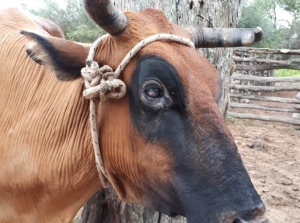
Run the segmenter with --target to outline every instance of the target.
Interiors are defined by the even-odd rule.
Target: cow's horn
[[[196,48],[202,48],[225,47],[233,47],[244,46],[252,44],[257,42],[261,40],[263,35],[263,31],[261,27],[253,28],[226,28],[218,29],[214,28],[196,27],[191,27],[186,29],[190,35],[191,39],[194,43]]]
[[[126,28],[128,24],[129,20],[126,15],[115,7],[110,0],[84,0],[84,6],[87,12],[91,19],[95,22],[103,29],[107,32],[112,35],[117,35],[123,32]]]

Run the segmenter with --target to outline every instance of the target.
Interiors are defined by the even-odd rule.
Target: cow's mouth
[[[168,215],[171,217],[175,217],[179,215],[180,214],[174,213],[176,212],[172,212]]]
[[[246,220],[248,221],[239,218],[235,219],[224,219],[220,221],[216,220],[206,221],[207,220],[195,219],[191,219],[187,218],[187,222],[190,223],[269,223],[269,219],[264,216],[260,216],[252,220]]]
[[[263,216],[260,216],[256,218],[257,219],[246,221],[241,219],[237,219],[232,222],[235,223],[269,223],[269,221],[267,217]]]

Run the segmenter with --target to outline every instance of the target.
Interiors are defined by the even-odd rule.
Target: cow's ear
[[[65,38],[65,36],[62,30],[58,25],[51,21],[47,19],[31,14],[29,14],[31,18],[32,18],[35,23],[52,36],[62,38],[66,39]]]
[[[85,66],[85,62],[91,45],[89,44],[84,44],[66,40],[65,39],[49,36],[42,36],[35,33],[24,31],[24,30],[20,32],[32,41],[27,45],[26,51],[29,57],[39,64],[51,67],[55,72],[58,79],[63,81],[75,79],[80,77],[80,73],[81,69]]]

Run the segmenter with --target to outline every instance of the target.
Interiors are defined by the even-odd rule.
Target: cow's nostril
[[[262,203],[259,205],[258,206],[256,209],[256,213],[258,216],[262,216],[266,213],[266,209],[264,204]]]
[[[240,219],[236,219],[231,223],[241,223]]]
[[[255,208],[241,212],[240,214],[239,212],[239,221],[236,222],[246,222],[250,221],[251,222],[255,219],[263,219],[265,215],[266,209],[263,203],[258,204]],[[260,221],[253,221],[256,222],[262,222]]]

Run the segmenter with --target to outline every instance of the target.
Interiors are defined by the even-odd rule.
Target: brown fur
[[[100,186],[95,166],[88,121],[88,101],[82,98],[83,83],[81,79],[71,82],[59,82],[52,71],[43,66],[37,64],[26,55],[26,46],[28,39],[19,33],[21,29],[26,29],[46,36],[49,35],[24,14],[18,10],[11,9],[0,12],[0,37],[1,41],[0,48],[0,87],[1,91],[0,102],[0,195],[0,223],[25,222],[71,222],[77,211]]]
[[[101,188],[95,167],[88,118],[88,101],[82,98],[83,83],[81,78],[70,82],[58,82],[53,71],[58,75],[66,76],[53,67],[53,62],[43,50],[43,46],[39,44],[29,46],[35,56],[47,65],[41,66],[32,61],[25,53],[27,44],[34,39],[27,38],[20,34],[20,29],[36,33],[44,37],[54,45],[64,59],[76,63],[75,58],[81,63],[86,59],[88,46],[53,37],[47,32],[21,12],[12,9],[0,13],[1,56],[0,85],[1,92],[0,103],[0,135],[4,137],[0,144],[0,222],[70,222],[77,211],[95,191]],[[150,145],[136,132],[130,119],[128,95],[121,99],[102,101],[99,106],[99,120],[102,154],[110,181],[122,199],[126,201],[145,204],[146,200],[144,187],[149,181],[165,183],[169,182],[173,164],[166,151],[161,145]],[[215,102],[220,92],[219,76],[215,68],[194,49],[175,43],[165,43],[161,41],[146,46],[131,62],[122,74],[122,78],[129,87],[131,79],[139,57],[150,54],[162,57],[176,68],[187,92],[188,108],[192,115],[204,123],[204,128],[210,128],[210,122],[219,123],[225,134],[230,134]],[[130,20],[129,27],[120,36],[108,37],[99,47],[95,57],[100,65],[109,64],[114,70],[130,49],[141,40],[151,35],[159,33],[171,33],[187,37],[187,32],[180,27],[170,23],[161,11],[149,9],[139,13],[125,12]],[[162,190],[159,194],[168,201],[168,195]]]

